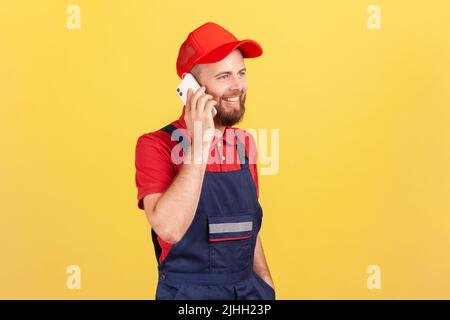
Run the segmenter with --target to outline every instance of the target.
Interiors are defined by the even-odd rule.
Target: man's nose
[[[237,78],[238,77],[234,77],[236,76],[232,77],[230,90],[234,91],[238,91],[242,92],[244,87],[243,80]]]

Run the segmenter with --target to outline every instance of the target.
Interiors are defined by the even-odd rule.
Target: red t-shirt
[[[173,162],[171,156],[172,149],[177,143],[177,141],[173,141],[168,133],[160,129],[160,130],[144,134],[138,138],[136,146],[135,161],[136,171],[135,180],[138,191],[137,199],[139,208],[144,210],[143,199],[146,195],[165,192],[182,166],[182,162],[178,164]],[[232,131],[236,133],[240,140],[245,146],[246,152],[249,158],[249,168],[255,184],[258,195],[259,196],[258,176],[256,160],[257,158],[255,141],[251,135],[244,130],[238,128],[227,126],[222,137],[219,140],[216,136],[211,144],[210,157],[206,166],[206,171],[212,171],[217,172],[239,170],[241,166],[238,159],[238,154],[236,150],[236,139]],[[160,257],[160,263],[163,261],[172,246],[158,237],[158,241],[162,250]],[[183,112],[178,120],[171,122],[175,127],[181,129],[186,129],[186,124],[184,120],[184,107]]]

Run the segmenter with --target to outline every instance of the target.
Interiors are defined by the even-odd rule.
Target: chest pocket
[[[208,221],[210,264],[211,271],[216,272],[238,272],[252,265],[254,244],[254,214],[246,214],[248,215],[226,216],[209,216]]]

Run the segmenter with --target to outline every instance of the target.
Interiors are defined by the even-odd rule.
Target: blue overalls
[[[262,209],[258,200],[256,188],[248,166],[248,158],[245,147],[235,135],[237,148],[241,166],[240,170],[221,172],[205,172],[201,193],[196,213],[190,226],[182,239],[173,245],[163,262],[158,265],[159,277],[156,293],[156,300],[168,299],[225,300],[238,300],[242,299],[253,300],[261,299],[268,300],[276,299],[273,288],[253,271],[253,260],[255,245],[262,221]],[[177,128],[170,124],[162,129],[170,135]],[[158,247],[155,233],[152,229],[153,240],[157,255]],[[182,135],[179,141],[184,140]]]

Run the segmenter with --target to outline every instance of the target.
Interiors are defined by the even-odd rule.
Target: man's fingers
[[[205,108],[205,104],[208,100],[212,99],[212,96],[208,94],[201,96],[197,101],[197,107],[196,111],[199,113],[201,113],[203,112]]]
[[[197,101],[201,95],[202,96],[204,93],[206,88],[203,86],[197,90],[193,95],[191,99],[191,110],[194,111],[196,110],[197,106]]]
[[[218,103],[214,100],[210,100],[206,102],[205,109],[204,108],[205,113],[209,116],[210,114],[213,118],[215,116],[216,110],[213,111],[213,109],[217,104]]]
[[[187,112],[191,110],[191,104],[190,102],[192,94],[192,90],[190,87],[187,92],[186,104],[186,108],[185,112]]]

